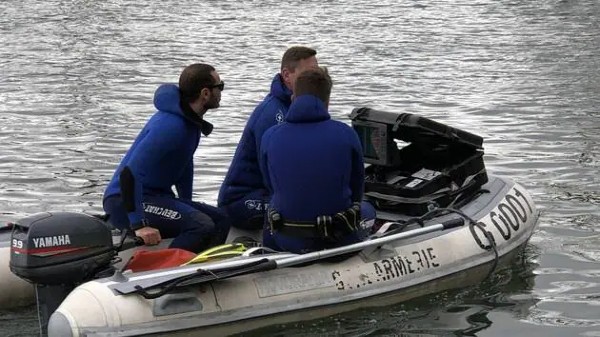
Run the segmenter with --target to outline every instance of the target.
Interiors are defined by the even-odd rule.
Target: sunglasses
[[[225,85],[223,81],[220,82],[220,83],[208,86],[206,88],[212,89],[213,88],[217,88],[221,91],[223,91]]]

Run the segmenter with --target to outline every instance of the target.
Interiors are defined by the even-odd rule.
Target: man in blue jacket
[[[281,61],[281,70],[274,78],[272,82],[270,92],[252,113],[244,129],[233,159],[220,190],[218,198],[218,206],[226,211],[230,217],[233,226],[246,229],[259,229],[263,227],[265,210],[269,195],[263,183],[258,162],[258,153],[262,136],[267,129],[275,125],[283,122],[291,102],[291,97],[294,90],[294,83],[298,74],[304,70],[318,66],[315,49],[300,46],[294,46],[285,51]]]
[[[294,100],[288,111],[285,123],[272,127],[264,133],[260,150],[260,167],[267,187],[272,194],[268,214],[268,224],[264,231],[263,244],[275,249],[304,253],[362,241],[367,233],[365,219],[374,220],[376,211],[369,203],[362,202],[364,187],[364,165],[361,145],[358,136],[351,127],[339,121],[332,120],[327,110],[332,86],[331,80],[325,68],[309,69],[299,74],[295,84]]]
[[[192,188],[194,167],[193,158],[202,134],[208,136],[214,127],[203,118],[208,109],[218,109],[224,84],[213,66],[197,63],[185,68],[179,77],[179,86],[172,84],[161,85],[155,92],[154,105],[158,111],[150,118],[119,165],[104,193],[103,205],[111,223],[116,227],[125,230],[130,229],[148,245],[158,244],[162,238],[174,238],[170,247],[197,252],[224,241],[229,229],[226,217],[215,207],[192,201]],[[173,185],[176,189],[177,197],[173,191]]]

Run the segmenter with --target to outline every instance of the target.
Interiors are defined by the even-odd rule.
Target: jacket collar
[[[214,125],[209,122],[198,116],[191,108],[188,104],[181,102],[181,108],[183,112],[184,117],[196,125],[200,130],[204,136],[208,136],[213,131]]]
[[[330,119],[330,116],[325,105],[322,100],[315,96],[311,95],[301,95],[303,96],[296,97],[292,103],[286,115],[286,121],[292,123],[307,123],[324,121]]]

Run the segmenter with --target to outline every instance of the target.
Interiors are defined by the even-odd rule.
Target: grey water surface
[[[489,172],[512,178],[527,188],[543,211],[539,227],[522,258],[479,285],[429,296],[407,303],[361,310],[313,321],[275,326],[242,334],[246,336],[587,336],[600,336],[600,28],[600,3],[595,0],[382,0],[308,1],[285,2],[270,0],[173,1],[7,0],[0,1],[0,225],[43,210],[100,213],[103,189],[124,152],[153,111],[152,94],[159,83],[175,82],[184,65],[202,61],[215,65],[226,85],[220,108],[205,117],[216,125],[213,135],[203,139],[196,156],[194,198],[213,204],[248,115],[266,93],[284,49],[297,43],[317,48],[320,63],[328,67],[334,80],[331,114],[344,122],[352,108],[361,106],[419,114],[485,136],[485,160]],[[31,307],[15,310],[0,310],[0,336],[29,336],[37,334],[35,310]]]

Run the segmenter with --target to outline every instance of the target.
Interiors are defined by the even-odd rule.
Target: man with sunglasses
[[[158,111],[152,116],[141,131],[116,170],[104,194],[103,207],[109,218],[109,222],[121,230],[131,230],[148,245],[158,244],[162,238],[174,238],[169,247],[183,249],[194,252],[198,252],[224,241],[229,229],[227,218],[216,207],[192,201],[192,189],[194,166],[193,157],[202,135],[207,136],[212,132],[213,125],[204,119],[204,114],[210,109],[214,109],[219,107],[224,85],[214,67],[207,64],[196,63],[185,68],[179,78],[179,85],[171,84],[163,84],[155,91],[154,104]],[[173,185],[177,192],[177,197],[173,191]]]
[[[226,211],[230,217],[232,225],[244,229],[262,229],[266,207],[270,196],[263,182],[258,162],[258,156],[261,138],[267,129],[284,121],[290,104],[296,78],[298,74],[307,69],[316,68],[318,64],[315,50],[304,46],[293,46],[286,50],[281,61],[280,71],[272,81],[269,93],[255,109],[247,122],[236,150],[231,164],[219,192],[218,201],[218,206]]]

